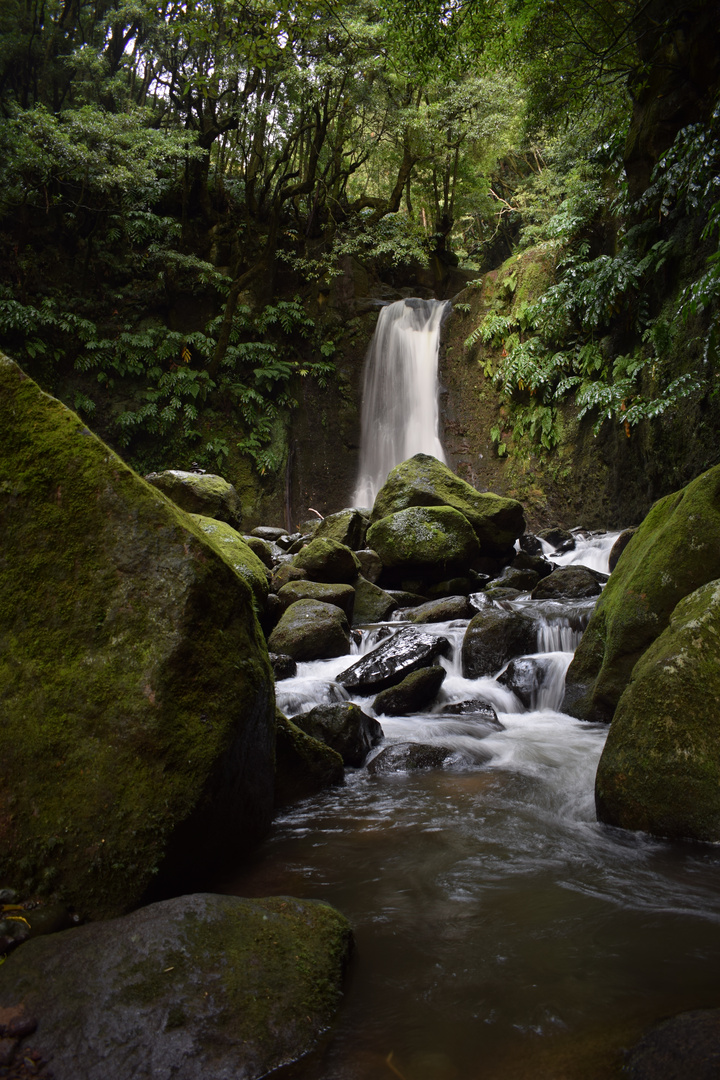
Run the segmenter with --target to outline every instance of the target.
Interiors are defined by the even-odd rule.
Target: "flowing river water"
[[[621,1075],[622,1053],[652,1023],[685,1009],[720,1006],[720,851],[713,846],[672,844],[597,824],[592,785],[607,730],[560,713],[564,675],[592,603],[562,605],[518,600],[538,621],[538,657],[547,675],[529,711],[495,679],[467,680],[460,674],[459,649],[466,622],[423,626],[449,637],[457,645],[441,693],[443,704],[480,696],[493,703],[506,729],[478,739],[473,723],[432,714],[395,719],[380,717],[386,741],[437,742],[454,747],[454,755],[442,769],[372,775],[364,769],[346,770],[346,784],[293,807],[276,820],[273,834],[247,869],[223,889],[244,896],[286,894],[331,902],[352,920],[357,947],[337,1022],[318,1052],[282,1073],[297,1080],[515,1080],[522,1078],[607,1078]],[[353,660],[344,659],[300,665],[297,678],[278,683],[278,703],[288,715],[345,695],[332,678]],[[611,537],[587,541],[561,560],[606,569]],[[369,713],[371,699],[353,698]],[[373,632],[368,631],[363,649],[372,648]]]

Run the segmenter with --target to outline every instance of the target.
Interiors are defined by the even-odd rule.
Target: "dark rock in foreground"
[[[341,785],[344,781],[344,767],[342,757],[329,746],[309,735],[278,711],[277,719],[275,807],[283,807],[316,794],[328,787]]]
[[[15,364],[0,356],[0,684],[2,691],[0,734],[0,863],[3,881],[29,894],[60,895],[85,914],[115,915],[138,903],[151,882],[191,870],[200,875],[238,858],[269,826],[272,811],[275,728],[272,675],[248,587],[230,563],[210,545],[195,521],[137,475],[89,431],[75,414],[40,390]]]
[[[138,1080],[139,1076],[180,1080],[254,1080],[309,1051],[330,1022],[339,1001],[342,978],[352,939],[346,919],[327,904],[284,897],[256,900],[197,893],[145,907],[124,918],[89,925],[27,942],[0,967],[0,1009],[23,1003],[28,1013],[40,1019],[36,1031],[24,1042],[52,1062],[53,1080]]]
[[[370,694],[398,684],[407,675],[420,668],[431,666],[438,655],[448,655],[451,649],[450,643],[446,638],[425,633],[413,627],[405,627],[391,637],[386,639],[376,648],[337,676],[336,681],[348,689],[363,694]]]
[[[451,747],[434,744],[414,743],[395,743],[385,748],[368,763],[367,770],[372,774],[377,774],[441,768],[447,760],[453,757],[457,752]]]
[[[629,1051],[623,1073],[630,1080],[716,1080],[720,1075],[720,1009],[704,1009],[685,1012],[665,1021],[649,1032]]]
[[[340,755],[345,765],[357,767],[363,764],[369,752],[382,741],[383,733],[380,723],[375,719],[364,713],[358,705],[350,702],[320,705],[305,713],[293,717],[293,722],[313,738],[328,745]]]

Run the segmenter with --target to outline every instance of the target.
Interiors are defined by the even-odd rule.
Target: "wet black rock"
[[[527,709],[535,707],[538,691],[545,681],[546,669],[543,662],[532,657],[520,657],[510,661],[505,671],[496,680],[510,689]]]
[[[251,530],[251,535],[271,543],[277,542],[281,538],[287,535],[286,530],[278,527],[263,526],[259,526]]]
[[[492,583],[490,587],[493,590],[499,587],[515,589],[521,592],[529,592],[537,585],[540,579],[540,575],[534,569],[519,567],[512,565],[503,570],[503,571]]]
[[[297,671],[297,663],[292,657],[286,654],[272,653],[268,653],[270,662],[276,681],[280,681],[295,676]]]
[[[375,774],[410,771],[422,769],[434,769],[442,767],[447,760],[453,757],[455,753],[452,747],[434,744],[414,743],[396,743],[384,748],[380,753],[369,762],[367,768],[370,773]]]
[[[557,599],[580,599],[598,595],[602,592],[597,573],[583,566],[567,566],[556,569],[547,577],[541,580],[532,592],[532,599],[536,600]]]
[[[382,741],[383,731],[379,722],[362,711],[358,705],[350,702],[320,705],[307,712],[292,718],[292,722],[311,737],[325,744],[341,755],[344,765],[355,766],[362,765],[370,751]]]
[[[532,570],[536,572],[539,578],[543,578],[549,575],[556,567],[553,563],[541,555],[529,554],[522,550],[517,554],[513,560],[512,567],[516,569],[528,570]]]
[[[462,665],[464,678],[477,678],[492,674],[502,668],[512,658],[537,651],[537,631],[535,622],[528,615],[494,606],[482,611],[471,620],[466,631],[462,647]]]
[[[370,694],[396,685],[410,673],[424,667],[431,666],[439,655],[449,656],[451,645],[447,638],[422,632],[413,627],[404,627],[400,631],[384,641],[376,648],[337,676],[336,681],[348,689],[364,694]]]
[[[408,613],[407,618],[414,623],[424,623],[445,622],[457,619],[470,619],[476,612],[466,595],[446,597],[442,599],[433,600],[415,607]]]
[[[569,531],[556,527],[540,531],[537,535],[539,539],[544,541],[552,546],[558,554],[561,554],[575,549],[576,543],[575,537]]]
[[[376,713],[391,716],[403,716],[429,708],[436,697],[447,673],[444,668],[434,666],[423,668],[408,675],[398,684],[379,693],[373,703],[373,708]]]
[[[521,551],[531,556],[542,556],[543,552],[542,543],[535,535],[529,533],[525,533],[520,536],[518,543]]]
[[[448,704],[441,709],[439,715],[444,719],[456,718],[473,722],[473,735],[490,734],[494,731],[502,731],[506,728],[499,719],[493,706],[488,702],[478,699],[470,699],[462,702]]]

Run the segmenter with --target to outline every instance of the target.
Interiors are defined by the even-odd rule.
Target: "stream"
[[[470,717],[443,718],[437,712],[404,718],[380,717],[386,742],[419,741],[453,746],[453,755],[441,770],[370,774],[366,769],[346,770],[346,784],[295,806],[276,819],[272,836],[240,875],[222,885],[223,891],[250,897],[283,894],[328,901],[352,921],[357,944],[344,999],[332,1030],[315,1054],[281,1072],[294,1080],[512,1080],[529,1077],[601,1079],[620,1075],[623,1053],[651,1024],[687,1008],[720,1006],[720,852],[713,846],[671,844],[597,824],[592,788],[607,729],[559,713],[565,672],[594,602],[548,603],[521,598],[511,603],[534,615],[538,624],[538,652],[547,676],[529,710],[496,679],[464,680],[458,654],[467,622],[423,625],[455,643],[438,705],[479,697],[492,702],[505,729],[479,738]],[[355,658],[300,664],[296,678],[277,683],[278,704],[288,716],[347,695],[332,679]],[[589,537],[556,563],[578,562],[606,571],[612,536]],[[375,628],[365,631],[361,652],[375,644]],[[371,698],[353,697],[371,715]]]

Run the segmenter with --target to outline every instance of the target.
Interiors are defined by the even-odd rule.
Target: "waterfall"
[[[427,453],[444,462],[445,458],[439,436],[438,385],[437,371],[440,328],[449,303],[408,298],[381,309],[376,330],[366,355],[363,386],[361,441],[359,477],[353,500],[356,506],[371,507],[391,468],[419,452]]]

